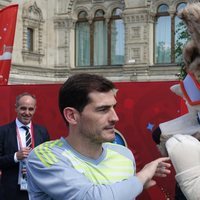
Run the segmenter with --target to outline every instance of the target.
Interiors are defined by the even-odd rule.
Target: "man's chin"
[[[110,131],[109,132],[107,131],[102,134],[101,139],[99,138],[100,139],[99,142],[101,141],[103,143],[107,142],[111,142],[112,143],[115,139],[115,132],[113,131],[114,132]]]
[[[106,138],[106,142],[111,142],[112,143],[115,139],[115,134],[112,134],[114,135]]]
[[[21,122],[25,125],[29,124],[30,122],[30,120],[24,120]]]

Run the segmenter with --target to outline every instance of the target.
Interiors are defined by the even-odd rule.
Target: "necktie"
[[[20,127],[23,128],[26,132],[26,147],[31,147],[32,146],[31,135],[29,129],[29,127],[25,126]]]

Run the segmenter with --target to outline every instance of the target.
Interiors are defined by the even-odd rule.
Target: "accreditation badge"
[[[27,176],[26,167],[26,163],[24,162],[21,163],[21,168],[20,173],[21,171],[20,182],[20,190],[27,190]]]

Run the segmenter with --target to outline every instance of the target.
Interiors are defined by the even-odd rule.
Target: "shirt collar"
[[[22,126],[26,126],[29,127],[30,130],[31,126],[31,121],[29,124],[25,125],[22,123],[16,118],[16,125],[18,129],[22,127]]]

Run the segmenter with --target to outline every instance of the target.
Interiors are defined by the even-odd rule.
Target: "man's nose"
[[[30,113],[30,111],[27,107],[27,109],[25,109],[25,113],[28,114]]]
[[[111,117],[112,121],[118,122],[116,121],[120,121],[119,120],[118,116],[114,108],[112,110],[112,119]]]

